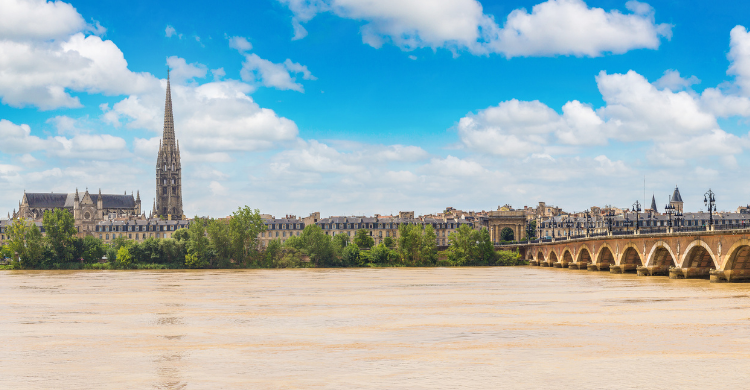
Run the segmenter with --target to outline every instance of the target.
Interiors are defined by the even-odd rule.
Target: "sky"
[[[0,216],[16,208],[24,192],[67,192],[140,193],[145,211],[151,210],[155,189],[155,160],[162,129],[167,69],[171,69],[175,130],[182,152],[184,210],[187,215],[222,217],[245,205],[273,215],[387,215],[405,211],[428,214],[450,207],[466,210],[493,210],[507,203],[518,209],[544,202],[573,212],[604,205],[630,207],[636,200],[649,206],[653,193],[661,210],[677,184],[688,211],[700,211],[707,189],[715,191],[718,210],[733,210],[750,202],[750,187],[744,182],[750,147],[750,11],[749,2],[567,0],[529,1],[423,0],[261,0],[237,2],[0,0]]]

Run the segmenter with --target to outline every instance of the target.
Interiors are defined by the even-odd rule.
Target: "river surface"
[[[506,267],[498,268],[438,268],[212,271],[160,271],[0,272],[0,389],[668,389],[747,389],[750,384],[750,284],[711,284],[703,280],[677,280],[551,268]]]

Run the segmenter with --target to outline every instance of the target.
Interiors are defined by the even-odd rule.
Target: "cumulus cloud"
[[[61,2],[2,0],[0,7],[3,11],[0,15],[0,97],[3,103],[15,107],[34,106],[44,109],[81,107],[79,99],[70,95],[70,91],[116,95],[137,93],[149,88],[158,80],[146,73],[136,73],[130,71],[122,53],[113,42],[95,35],[104,33],[105,29],[98,24],[88,25],[70,4]]]
[[[277,0],[289,7],[293,14],[294,39],[300,39],[308,34],[302,25],[320,13],[330,12],[340,17],[364,21],[360,30],[364,43],[377,48],[389,42],[405,50],[428,47],[468,51],[475,54],[501,53],[507,57],[563,55],[586,56],[599,56],[607,52],[620,53],[639,48],[657,49],[662,38],[671,38],[671,24],[656,24],[653,8],[645,3],[630,0],[625,6],[631,13],[622,13],[616,10],[608,11],[587,6],[582,0],[549,0],[533,7],[531,13],[524,9],[516,9],[508,15],[503,28],[498,25],[493,16],[484,14],[481,4],[475,0],[449,0],[437,2],[428,0],[382,0],[377,2],[362,0]]]
[[[682,78],[678,70],[667,70],[662,77],[654,82],[653,84],[656,88],[663,89],[668,89],[672,91],[677,91],[689,88],[693,85],[701,82],[696,76],[692,76],[688,78]]]
[[[296,139],[298,132],[296,124],[287,118],[279,117],[274,111],[258,106],[248,94],[253,90],[252,86],[235,80],[207,82],[201,85],[172,85],[172,97],[176,131],[182,149],[195,154],[238,151],[254,151],[268,149]],[[166,80],[162,80],[162,87],[147,94],[129,97],[115,104],[110,112],[115,113],[118,121],[131,128],[141,128],[160,133],[163,127],[163,110],[166,84]],[[149,144],[153,151],[158,144],[154,141],[137,140],[136,150],[144,150]]]
[[[294,75],[301,73],[304,80],[314,80],[316,79],[306,67],[298,63],[295,63],[288,59],[282,64],[277,64],[261,58],[256,54],[246,54],[240,74],[243,81],[251,83],[257,83],[267,87],[272,87],[281,90],[292,90],[300,92],[304,92],[304,88],[301,84],[296,82]]]
[[[185,59],[175,56],[171,56],[167,58],[167,63],[170,69],[170,77],[177,83],[191,80],[195,78],[205,78],[208,70],[206,66],[198,63],[188,64]]]
[[[48,146],[48,142],[36,136],[32,136],[30,126],[26,124],[17,125],[5,119],[0,119],[0,138],[3,142],[0,142],[0,152],[11,154],[22,154],[44,149]]]
[[[245,37],[237,36],[228,37],[229,43],[230,48],[232,48],[242,52],[250,51],[252,49],[252,45]]]
[[[727,97],[717,90],[707,90],[702,97],[690,91],[679,90],[689,86],[692,81],[681,77],[676,71],[667,71],[663,77],[652,84],[643,76],[633,71],[622,74],[608,74],[603,71],[595,78],[605,105],[595,110],[591,106],[572,100],[562,107],[562,115],[539,101],[526,101],[510,100],[465,116],[460,119],[456,127],[464,148],[490,155],[521,157],[532,155],[551,155],[577,152],[575,147],[586,145],[605,145],[612,141],[627,142],[650,142],[654,147],[647,159],[657,165],[679,166],[684,164],[684,159],[696,154],[703,156],[723,156],[739,154],[746,141],[721,129],[717,121],[716,110],[709,105],[721,106],[725,113],[750,111],[747,99],[743,97]]]

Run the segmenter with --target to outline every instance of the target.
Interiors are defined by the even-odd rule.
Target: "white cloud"
[[[59,147],[50,151],[54,155],[62,158],[77,159],[114,160],[128,157],[129,153],[126,148],[126,143],[124,139],[105,134],[103,135],[96,135],[80,134],[70,138],[59,136],[53,139],[59,143]]]
[[[606,11],[600,8],[590,8],[581,0],[549,0],[533,7],[530,14],[524,9],[516,9],[508,15],[504,27],[499,27],[492,16],[483,13],[482,5],[477,0],[448,0],[437,2],[429,0],[384,0],[378,1],[358,0],[277,0],[291,9],[293,16],[294,39],[300,39],[308,34],[301,24],[310,20],[319,13],[331,12],[340,17],[364,21],[361,31],[363,42],[378,49],[388,41],[405,50],[421,48],[447,48],[453,50],[467,50],[475,54],[500,53],[507,57],[560,55],[599,56],[606,52],[619,53],[641,48],[657,49],[662,37],[671,38],[671,25],[655,23],[653,8],[644,3],[630,1],[625,5],[631,13],[624,14],[616,10]]]
[[[230,48],[236,49],[240,52],[246,52],[251,50],[253,46],[245,37],[237,36],[229,37],[228,36]]]
[[[283,64],[277,64],[261,58],[256,54],[246,54],[240,74],[243,81],[251,83],[258,83],[267,87],[271,87],[282,90],[292,90],[300,92],[304,92],[304,88],[301,83],[297,83],[292,74],[302,73],[303,79],[312,80],[316,79],[305,66],[295,63],[288,59]]]
[[[175,56],[171,56],[167,58],[167,63],[170,69],[170,77],[176,82],[180,82],[189,81],[195,78],[205,78],[208,70],[205,65],[197,63],[187,64],[185,59]]]
[[[259,107],[248,94],[254,89],[246,84],[233,80],[207,82],[201,85],[172,85],[172,94],[175,128],[182,150],[195,154],[221,152],[254,151],[268,149],[296,139],[298,132],[297,126],[293,121],[279,116],[272,110]],[[163,125],[163,111],[166,83],[163,79],[161,88],[144,95],[129,97],[115,104],[111,110],[131,128],[142,128],[156,132],[161,132]],[[137,141],[137,150],[142,150],[144,146],[143,141]]]
[[[170,37],[177,35],[175,28],[170,25],[168,25],[165,29],[165,36],[169,38]],[[182,36],[178,37],[181,38],[181,37]]]
[[[731,61],[731,65],[726,74],[735,75],[737,84],[745,96],[750,96],[750,33],[742,26],[738,25],[731,30],[730,35],[730,51],[727,58]]]
[[[688,78],[681,77],[679,71],[673,70],[667,70],[662,77],[654,82],[653,84],[656,88],[661,89],[668,89],[672,91],[677,91],[689,88],[693,85],[701,82],[696,76],[692,76]]]
[[[31,129],[29,125],[25,124],[17,125],[5,119],[0,119],[0,144],[0,152],[11,154],[22,154],[44,149],[49,146],[49,142],[38,137],[30,135]]]
[[[61,1],[48,2],[44,0],[0,0],[0,40],[17,40],[36,39],[43,40],[63,38],[77,32],[82,31],[87,27],[85,21],[72,5]]]

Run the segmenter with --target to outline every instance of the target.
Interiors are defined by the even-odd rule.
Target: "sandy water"
[[[750,387],[750,285],[711,284],[703,280],[685,280],[560,269],[523,267],[504,268],[341,269],[323,270],[178,271],[0,272],[0,389],[556,389],[741,389]]]

